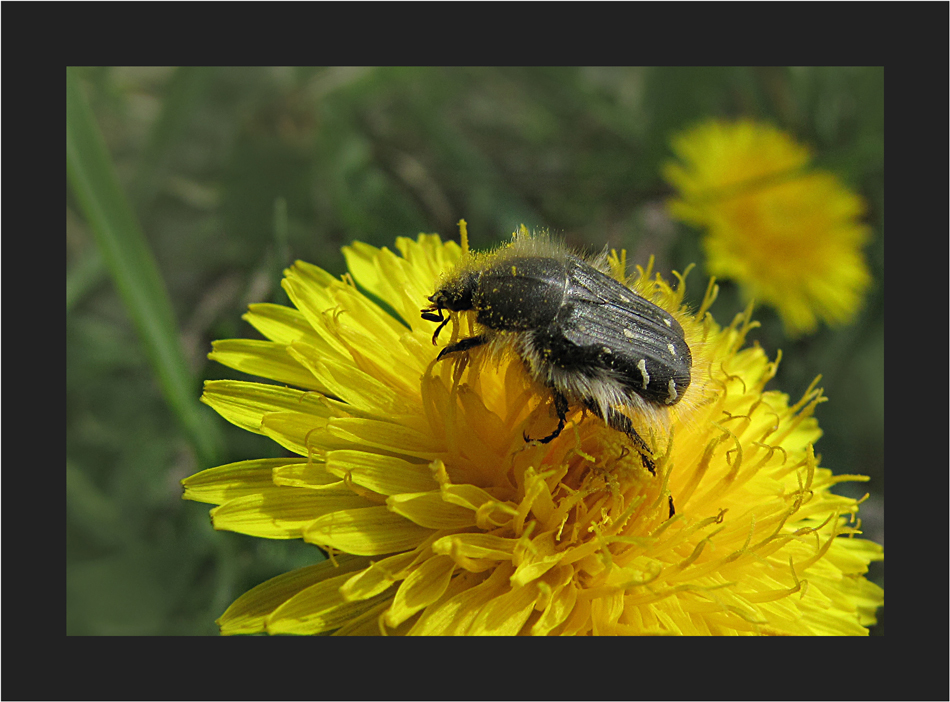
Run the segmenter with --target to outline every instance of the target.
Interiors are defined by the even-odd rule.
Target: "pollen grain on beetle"
[[[708,312],[716,293],[711,285],[701,308],[690,313],[683,304],[684,279],[672,284],[647,266],[627,280],[617,255],[602,264],[616,278],[668,318],[671,332],[641,343],[643,355],[682,343],[691,350],[692,374],[674,405],[659,405],[655,415],[624,409],[647,449],[584,402],[563,403],[528,370],[517,345],[495,337],[440,356],[441,350],[486,332],[473,311],[459,310],[442,319],[425,302],[476,255],[434,235],[396,239],[396,252],[357,243],[343,249],[356,286],[300,261],[287,271],[283,286],[294,306],[252,305],[245,318],[268,339],[216,341],[210,358],[271,382],[208,381],[202,400],[239,427],[268,436],[292,453],[294,458],[251,459],[204,471],[183,481],[186,498],[213,504],[213,527],[266,538],[302,539],[328,552],[329,559],[271,579],[239,597],[218,620],[222,633],[359,634],[866,634],[884,593],[864,577],[869,562],[883,557],[881,547],[859,538],[858,501],[831,493],[832,485],[861,476],[833,476],[812,449],[821,432],[812,412],[824,398],[814,386],[797,402],[765,386],[778,366],[758,347],[743,343],[753,323],[746,315],[721,328]],[[648,357],[643,365],[659,375],[671,370]],[[645,389],[654,376],[636,371],[636,382]],[[386,311],[360,290],[389,305]]]

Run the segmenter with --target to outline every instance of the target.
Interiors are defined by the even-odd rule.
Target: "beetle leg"
[[[612,407],[608,408],[606,418],[601,414],[599,406],[589,398],[584,401],[586,407],[596,414],[612,429],[623,432],[630,437],[640,453],[643,466],[649,470],[651,474],[656,475],[655,464],[652,458],[652,453],[646,443],[634,428],[630,418]]]
[[[447,354],[466,351],[487,343],[487,338],[480,335],[463,339],[454,344],[444,347],[437,356],[437,361],[442,359]]]
[[[540,443],[545,444],[550,442],[560,434],[565,425],[567,411],[569,407],[569,403],[566,397],[561,393],[555,390],[553,395],[554,399],[554,405],[558,420],[558,426],[551,434],[546,437],[536,440]],[[526,442],[533,441],[528,437],[526,432],[523,432],[523,436]]]
[[[432,344],[436,345],[438,335],[444,327],[451,319],[451,315],[443,315],[443,308],[432,307],[423,309],[421,315],[422,319],[429,321],[440,322],[432,337]]]

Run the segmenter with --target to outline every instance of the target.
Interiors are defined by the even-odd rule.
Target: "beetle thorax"
[[[478,322],[492,329],[507,331],[536,330],[545,328],[554,322],[563,304],[567,283],[567,278],[563,263],[553,258],[524,258],[516,257],[503,260],[481,272],[472,297],[473,307],[478,313]]]

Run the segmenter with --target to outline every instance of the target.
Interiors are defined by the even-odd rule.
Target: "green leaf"
[[[92,231],[104,261],[141,339],[166,400],[178,418],[203,464],[212,465],[218,461],[220,442],[215,426],[198,402],[199,388],[188,368],[178,336],[175,318],[165,285],[134,212],[119,184],[112,162],[91,110],[80,88],[75,68],[67,68],[66,83],[67,115],[67,178]]]

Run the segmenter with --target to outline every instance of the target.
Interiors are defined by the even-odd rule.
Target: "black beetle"
[[[511,244],[486,255],[471,256],[445,278],[420,314],[423,319],[440,323],[433,336],[433,344],[450,318],[442,312],[475,312],[478,334],[442,348],[437,359],[490,343],[493,354],[512,347],[534,379],[552,390],[558,424],[553,433],[537,441],[548,443],[562,432],[571,403],[579,403],[596,414],[609,426],[628,435],[640,451],[645,467],[656,473],[651,451],[621,407],[657,420],[665,408],[678,403],[690,384],[692,357],[681,326],[670,313],[632,291],[609,275],[604,258],[589,261],[569,252],[563,245],[546,237],[521,236]]]

